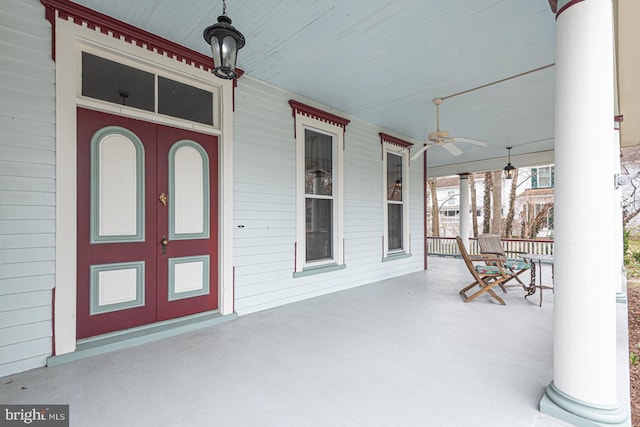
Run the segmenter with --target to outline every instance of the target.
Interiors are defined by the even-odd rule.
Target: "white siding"
[[[383,211],[381,142],[378,133],[386,130],[354,119],[347,125],[345,137],[344,229],[346,269],[297,278],[293,277],[294,266],[296,170],[294,122],[288,100],[295,99],[344,117],[342,113],[245,76],[239,80],[235,95],[234,134],[234,251],[236,302],[235,309],[240,315],[420,270],[423,266],[423,194],[421,162],[415,163],[410,171],[411,257],[382,263]]]
[[[38,0],[3,0],[0,22],[0,145],[0,377],[6,375],[44,365],[51,352],[51,291],[54,285],[55,237],[55,79],[54,64],[51,58],[51,29],[44,17],[44,8]]]

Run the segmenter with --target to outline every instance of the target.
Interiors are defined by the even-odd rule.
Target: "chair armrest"
[[[483,251],[480,252],[483,254],[489,254],[498,255],[502,255],[502,252]]]
[[[487,262],[497,262],[502,263],[506,262],[506,258],[496,256],[492,254],[480,254],[478,255],[469,255],[469,259],[472,261]]]

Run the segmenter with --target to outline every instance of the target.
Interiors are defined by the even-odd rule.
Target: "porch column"
[[[469,241],[471,226],[470,201],[470,190],[468,178],[469,174],[467,173],[460,173],[459,178],[459,234],[462,239],[466,249],[469,250]]]
[[[613,182],[614,170],[610,154],[612,119],[614,114],[613,41],[612,0],[562,0],[558,2],[557,27],[555,127],[555,269],[553,378],[540,403],[540,411],[580,426],[615,425],[624,423],[628,416],[617,400],[616,345],[616,277],[620,277],[620,265],[615,265],[613,253],[619,249],[613,233],[615,193]],[[580,209],[595,199],[597,204],[594,208]]]

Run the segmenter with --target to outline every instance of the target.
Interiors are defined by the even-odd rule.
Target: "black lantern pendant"
[[[515,172],[516,168],[511,164],[510,159],[510,154],[512,147],[507,147],[509,154],[507,167],[506,165],[503,170],[503,175],[504,179],[513,179],[515,175]]]
[[[242,48],[245,44],[244,36],[235,28],[231,24],[232,22],[230,18],[226,16],[226,2],[223,0],[223,14],[217,18],[218,22],[205,29],[203,34],[204,38],[211,46],[214,65],[215,67],[213,71],[216,76],[225,79],[233,79],[237,77],[235,69],[238,50]]]

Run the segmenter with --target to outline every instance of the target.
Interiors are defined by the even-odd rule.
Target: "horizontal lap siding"
[[[288,101],[293,99],[331,111],[327,108],[245,76],[239,80],[235,95],[234,133],[234,252],[236,310],[240,315],[421,270],[423,266],[422,220],[423,208],[422,170],[420,164],[410,170],[410,185],[411,197],[410,216],[412,257],[382,263],[383,209],[382,157],[379,133],[385,130],[354,119],[346,127],[344,162],[344,232],[346,269],[293,279],[296,233],[296,158],[293,119]]]
[[[55,280],[55,71],[51,56],[51,29],[44,17],[44,8],[38,0],[4,0],[0,20],[0,166],[0,376],[42,366],[51,353],[52,317],[52,290]]]

